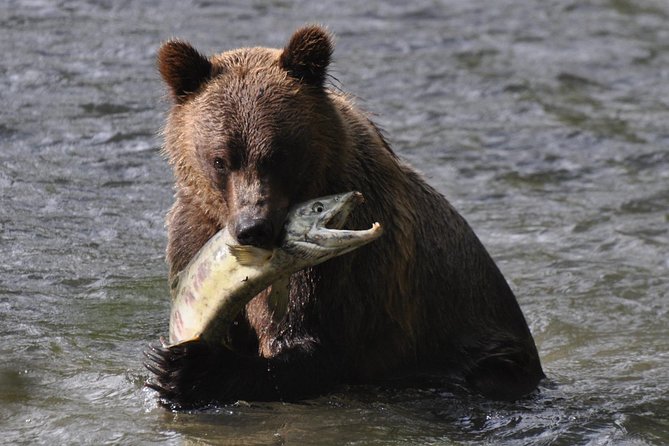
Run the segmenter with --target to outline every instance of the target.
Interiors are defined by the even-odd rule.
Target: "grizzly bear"
[[[153,346],[147,353],[147,367],[157,375],[147,384],[158,391],[162,402],[178,409],[243,400],[295,400],[332,391],[337,384],[382,383],[397,377],[439,374],[447,382],[494,399],[515,400],[533,391],[544,376],[535,344],[523,315],[506,280],[464,218],[414,170],[395,154],[376,125],[339,88],[328,88],[328,69],[333,49],[331,35],[318,25],[297,29],[284,49],[246,48],[229,51],[207,58],[185,42],[171,39],[159,49],[158,65],[173,102],[164,131],[164,151],[173,169],[176,183],[175,201],[167,217],[169,276],[174,277],[215,233],[226,226],[241,244],[270,248],[279,244],[288,207],[311,198],[350,191],[361,191],[366,201],[351,214],[347,228],[364,229],[377,220],[385,228],[382,238],[360,249],[290,276],[287,307],[279,309],[268,298],[270,288],[251,299],[232,330],[233,348],[194,341],[171,347]]]

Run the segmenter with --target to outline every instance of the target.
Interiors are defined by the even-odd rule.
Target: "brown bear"
[[[330,391],[338,384],[381,382],[395,377],[434,372],[490,398],[512,400],[531,393],[544,376],[535,344],[518,304],[507,282],[464,218],[445,199],[394,153],[375,124],[340,90],[327,87],[327,71],[333,48],[331,35],[318,25],[297,29],[284,49],[246,48],[229,51],[207,58],[183,41],[170,40],[159,49],[158,66],[174,102],[164,132],[164,151],[176,175],[175,201],[167,217],[168,235],[167,260],[171,277],[181,270],[212,235],[227,226],[240,243],[270,248],[278,243],[288,207],[307,199],[349,191],[361,191],[367,202],[352,213],[347,227],[361,230],[377,220],[385,227],[383,237],[359,250],[290,276],[288,307],[279,312],[268,300],[269,289],[252,299],[233,326],[234,349],[195,341],[171,348],[153,346],[147,354],[147,367],[157,375],[148,385],[158,391],[164,403],[183,408],[240,400],[294,400]]]

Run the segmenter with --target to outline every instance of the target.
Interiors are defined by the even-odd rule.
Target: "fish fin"
[[[270,293],[268,297],[268,303],[270,308],[273,312],[273,317],[275,321],[281,320],[287,311],[289,296],[289,277],[280,279],[272,284]]]
[[[248,245],[228,245],[230,252],[242,266],[260,266],[266,263],[273,256],[273,251],[268,250]]]

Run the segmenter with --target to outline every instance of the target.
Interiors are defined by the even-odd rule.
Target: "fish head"
[[[342,229],[346,223],[352,210],[364,201],[363,195],[359,192],[348,192],[314,199],[301,203],[290,210],[288,214],[282,249],[294,256],[307,260],[313,264],[349,252],[374,240],[382,234],[382,229],[380,223],[374,223],[371,228],[364,230],[348,230]]]

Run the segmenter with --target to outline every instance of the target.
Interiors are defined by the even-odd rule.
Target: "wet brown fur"
[[[291,276],[288,312],[276,321],[265,291],[249,303],[238,324],[238,352],[225,351],[218,346],[189,346],[178,352],[158,349],[149,355],[151,369],[159,376],[152,385],[168,401],[180,407],[239,399],[291,399],[327,391],[336,383],[374,381],[418,370],[437,370],[463,379],[471,388],[494,398],[513,399],[532,391],[543,374],[534,342],[518,305],[503,276],[464,219],[410,167],[395,155],[377,128],[349,97],[324,85],[332,48],[331,36],[319,26],[298,29],[284,50],[261,48],[240,49],[205,58],[183,41],[166,42],[159,52],[159,66],[174,102],[164,133],[164,152],[173,168],[176,181],[175,202],[168,215],[168,261],[171,276],[180,271],[209,238],[244,212],[273,219],[280,226],[286,207],[309,198],[353,190],[362,192],[367,202],[353,213],[349,227],[366,228],[375,220],[384,226],[383,238],[359,250]],[[222,171],[211,167],[226,164]]]

